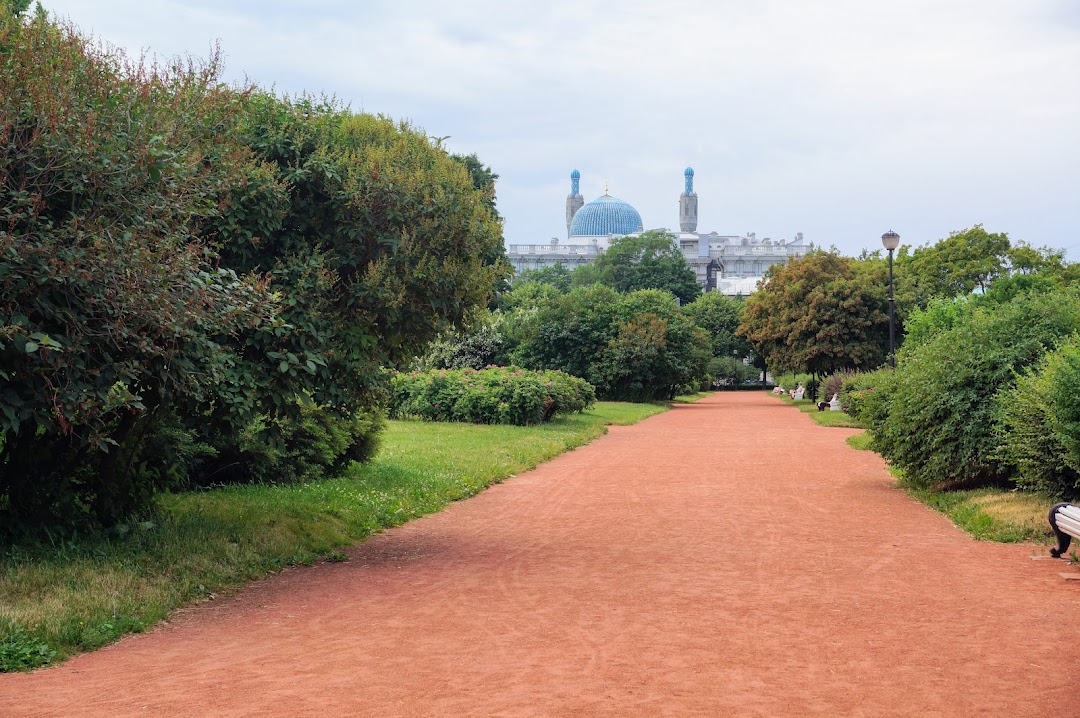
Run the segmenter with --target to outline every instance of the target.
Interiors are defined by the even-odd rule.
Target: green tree
[[[649,231],[637,236],[615,237],[605,251],[599,255],[595,263],[596,271],[601,282],[621,292],[629,292],[642,289],[660,289],[672,293],[683,303],[692,302],[701,292],[693,271],[676,245],[674,236],[665,232]]]
[[[571,288],[586,287],[595,284],[602,283],[599,271],[594,263],[580,265],[571,271]]]
[[[468,171],[474,188],[482,193],[493,218],[498,221],[501,236],[502,218],[496,207],[496,185],[499,175],[481,161],[473,152],[468,155],[452,154],[451,159],[463,165]],[[509,265],[504,242],[502,241],[488,248],[487,253],[482,259],[487,264],[502,267],[504,271],[500,272],[494,286],[494,293],[496,297],[509,289],[509,275],[506,271]],[[442,146],[437,140],[435,146]],[[495,309],[494,302],[490,308]]]
[[[571,272],[560,262],[553,265],[521,272],[515,279],[515,283],[536,282],[550,285],[565,293],[571,289]]]
[[[671,294],[662,290],[643,290],[621,295],[605,285],[591,285],[556,297],[529,317],[521,342],[513,354],[514,363],[533,369],[558,369],[586,379],[596,387],[599,396],[616,400],[639,401],[672,398],[681,387],[695,386],[707,378],[711,347],[708,336],[682,313]]]
[[[896,270],[897,297],[909,305],[925,308],[931,300],[938,298],[950,298],[969,294],[978,289],[984,293],[995,279],[1007,273],[1011,246],[1006,233],[989,233],[980,225],[954,233],[933,245],[918,248],[909,254],[903,250],[897,257]]]
[[[886,288],[874,264],[843,257],[831,252],[817,251],[770,268],[763,286],[746,300],[738,333],[749,341],[757,352],[774,369],[802,370],[821,376],[845,369],[870,369],[882,363],[886,356],[888,322]]]
[[[271,276],[275,286],[288,297],[281,314],[290,331],[249,330],[234,339],[241,357],[231,368],[228,395],[215,404],[211,419],[200,424],[214,437],[230,438],[245,430],[248,414],[276,416],[298,412],[293,397],[303,396],[344,416],[377,403],[382,384],[382,367],[405,363],[447,327],[463,325],[470,312],[491,300],[493,287],[508,275],[509,266],[501,261],[502,229],[484,191],[478,191],[465,167],[419,130],[385,118],[347,112],[333,104],[305,98],[289,102],[261,92],[250,97],[238,136],[261,162],[224,204],[217,221],[208,229],[218,238],[223,266]],[[217,465],[242,465],[242,458],[221,450]]]
[[[713,355],[717,357],[736,358],[740,359],[750,356],[753,352],[753,348],[745,338],[737,334],[744,300],[726,296],[718,292],[706,292],[689,304],[683,305],[683,311],[695,324],[703,329],[710,337]]]
[[[0,11],[6,10],[12,17],[19,17],[28,9],[32,1],[33,0],[3,0],[0,3]],[[40,8],[40,3],[38,7]]]

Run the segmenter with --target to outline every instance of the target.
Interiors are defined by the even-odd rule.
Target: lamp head
[[[881,236],[882,243],[885,249],[891,251],[896,249],[899,245],[900,235],[891,230]]]

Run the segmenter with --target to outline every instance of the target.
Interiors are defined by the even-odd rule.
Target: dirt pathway
[[[1080,583],[1062,580],[1063,562],[1029,560],[1033,547],[978,543],[894,488],[878,456],[845,446],[849,430],[824,428],[774,398],[756,394],[721,394],[627,427],[443,512],[380,535],[351,552],[351,561],[291,570],[215,605],[184,611],[169,625],[34,674],[0,675],[0,716],[960,716],[1077,716],[1077,661],[1070,653],[1080,645]]]

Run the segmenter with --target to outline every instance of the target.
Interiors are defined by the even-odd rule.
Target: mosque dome
[[[583,205],[573,216],[569,232],[570,236],[606,236],[611,234],[624,235],[644,231],[641,217],[636,209],[624,201],[606,194]]]

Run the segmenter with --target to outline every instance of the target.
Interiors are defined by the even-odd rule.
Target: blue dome
[[[571,175],[570,175],[572,179],[578,179],[580,178],[580,174],[578,170],[574,169],[571,173]]]
[[[624,235],[644,231],[641,217],[637,210],[624,201],[605,194],[601,197],[587,203],[574,214],[569,233],[572,236],[606,236],[611,234]]]

